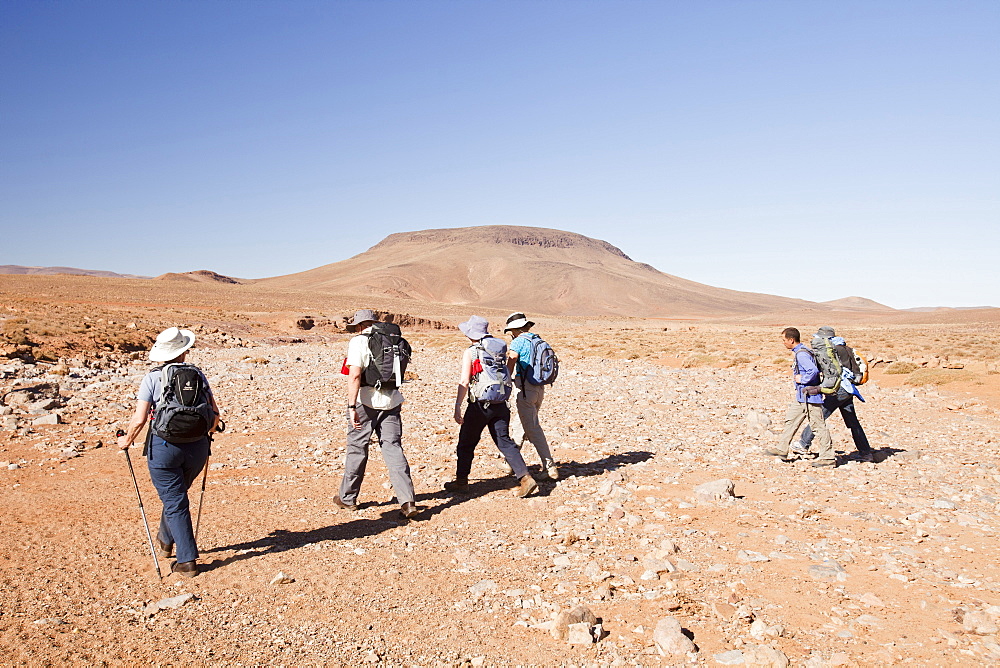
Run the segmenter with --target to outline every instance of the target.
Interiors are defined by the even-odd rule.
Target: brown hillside
[[[197,271],[178,273],[168,273],[158,276],[152,280],[167,281],[180,281],[208,283],[241,284],[240,280],[225,276],[209,270],[197,270]]]
[[[839,299],[822,302],[824,304],[838,310],[853,310],[876,311],[892,311],[896,309],[867,298],[856,296],[852,296]]]
[[[716,288],[660,272],[649,265],[635,262],[613,245],[578,234],[543,228],[504,226],[486,226],[393,234],[363,253],[346,260],[307,271],[258,281],[261,286],[390,297],[562,315],[702,316],[750,314],[789,309],[829,310],[828,306],[776,296]]]

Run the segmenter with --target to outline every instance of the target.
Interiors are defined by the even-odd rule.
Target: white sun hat
[[[534,326],[535,323],[527,319],[527,318],[523,312],[516,312],[507,317],[505,332],[514,329]]]
[[[191,348],[195,340],[195,336],[192,331],[175,327],[170,327],[159,334],[149,354],[150,361],[157,362],[167,362],[176,358]]]

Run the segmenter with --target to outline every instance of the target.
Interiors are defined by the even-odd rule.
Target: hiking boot
[[[837,463],[835,459],[818,459],[809,464],[813,467],[819,468],[824,467],[836,467]]]
[[[334,504],[343,509],[350,511],[356,511],[358,508],[356,504],[349,504],[344,501],[338,496],[333,499]]]
[[[444,482],[444,490],[446,491],[460,493],[469,493],[469,483],[467,479],[456,478],[454,481]]]
[[[517,489],[514,490],[513,494],[515,497],[522,498],[526,497],[533,492],[535,492],[538,488],[537,482],[535,480],[530,474],[527,474],[520,479],[520,483]]]
[[[171,572],[179,574],[183,577],[192,578],[196,576],[199,573],[197,561],[190,561],[181,563],[177,562],[173,563],[171,567]]]
[[[418,515],[420,511],[417,508],[414,502],[407,502],[402,504],[400,512],[403,518],[410,519]]]
[[[157,555],[163,558],[170,558],[172,555],[173,545],[162,542],[158,536],[155,540],[156,547],[156,551]]]
[[[544,465],[542,471],[542,477],[554,481],[559,479],[559,472],[556,463],[552,460],[548,460]]]
[[[800,441],[796,441],[790,448],[790,454],[793,454],[799,457],[816,457],[817,453],[811,452],[810,448]]]
[[[795,457],[790,455],[792,454],[787,452],[782,452],[774,448],[766,448],[763,452],[764,456],[774,457],[779,459],[784,462],[789,462],[794,461]]]

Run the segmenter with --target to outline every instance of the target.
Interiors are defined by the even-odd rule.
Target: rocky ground
[[[208,475],[200,542],[205,573],[192,580],[155,575],[125,459],[113,446],[113,431],[127,421],[145,364],[140,359],[86,366],[0,363],[5,391],[0,425],[0,486],[4,491],[0,553],[0,642],[7,664],[156,664],[619,665],[999,665],[1000,575],[996,568],[1000,502],[996,412],[933,387],[885,387],[891,376],[868,383],[859,413],[880,458],[877,464],[857,462],[840,417],[830,419],[842,466],[828,471],[763,458],[761,448],[775,443],[790,390],[781,367],[673,368],[648,360],[610,360],[564,349],[562,375],[547,395],[542,419],[563,469],[559,482],[543,482],[538,497],[512,499],[513,476],[505,475],[492,442],[479,445],[471,495],[447,495],[441,485],[453,476],[456,429],[451,410],[461,344],[459,335],[413,334],[415,379],[405,385],[404,437],[422,512],[416,521],[402,522],[376,446],[356,514],[334,507],[344,443],[344,378],[339,372],[347,341],[279,345],[244,342],[194,352],[219,397],[229,429],[216,439]],[[148,516],[155,522],[160,508],[137,448],[132,454]]]

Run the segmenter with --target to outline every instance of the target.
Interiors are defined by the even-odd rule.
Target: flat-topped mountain
[[[630,259],[623,251],[604,241],[569,232],[543,228],[510,226],[482,226],[392,234],[365,252],[351,258],[302,272],[257,281],[264,286],[340,293],[401,297],[424,301],[517,310],[557,315],[694,316],[751,314],[780,310],[831,309],[816,303],[770,295],[717,288],[676,277]]]

